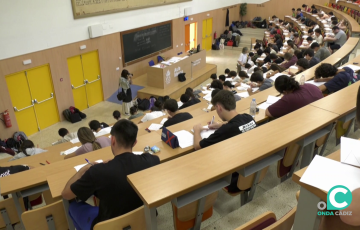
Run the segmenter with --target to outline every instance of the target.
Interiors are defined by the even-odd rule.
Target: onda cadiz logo
[[[332,210],[342,210],[346,208],[351,204],[352,200],[352,195],[350,190],[346,187],[341,185],[339,185],[332,187],[329,191],[327,197],[327,204],[323,201],[319,202],[318,205],[319,210],[318,215],[352,215],[352,211],[329,211]],[[328,211],[325,211],[326,207]]]
[[[166,84],[170,84],[171,80],[170,74],[171,75],[170,71],[168,70],[166,74],[166,80],[165,78]]]

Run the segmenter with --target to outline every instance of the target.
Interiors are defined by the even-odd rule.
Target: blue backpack
[[[156,101],[156,98],[154,97],[150,97],[149,101],[150,103],[149,108],[147,109],[151,110],[151,109],[154,105]]]

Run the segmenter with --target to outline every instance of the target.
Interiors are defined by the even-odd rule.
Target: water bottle
[[[256,112],[256,106],[257,106],[255,98],[253,98],[250,105],[250,114],[254,119]]]
[[[305,77],[303,74],[300,79],[300,85],[304,85],[305,83]]]

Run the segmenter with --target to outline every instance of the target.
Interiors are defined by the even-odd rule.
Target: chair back
[[[113,218],[109,220],[98,223],[94,226],[94,230],[121,230],[125,228],[130,226],[132,230],[141,230],[146,229],[146,222],[145,218],[144,207],[142,206],[130,212],[115,218]]]
[[[8,198],[1,201],[0,202],[0,211],[6,210],[7,216],[8,216],[11,223],[11,224],[15,224],[19,222],[20,222],[15,205],[13,198]],[[0,219],[0,228],[5,228],[6,226],[5,220],[3,218],[1,214]],[[22,210],[25,211],[23,201],[20,197],[19,201],[22,207]]]
[[[66,230],[69,228],[67,222],[66,218],[63,204],[62,199],[58,201],[53,203],[37,209],[24,212],[21,217],[23,221],[24,226],[26,230],[39,230],[37,229],[47,230],[49,229],[48,224],[47,217],[52,216],[56,230]]]
[[[245,177],[241,175],[240,174],[238,179],[237,186],[240,190],[242,190],[243,191],[251,188],[253,184],[254,179],[256,174],[255,173]],[[258,183],[260,183],[263,179],[264,178],[269,167],[269,166],[260,171],[260,175]]]
[[[262,230],[267,227],[271,225],[276,222],[276,217],[274,213],[269,211],[259,216],[248,222],[237,228],[235,229],[238,230]]]
[[[265,230],[291,230],[293,226],[294,222],[295,215],[297,207],[295,206],[293,209],[280,219],[278,221],[266,228],[263,229]]]

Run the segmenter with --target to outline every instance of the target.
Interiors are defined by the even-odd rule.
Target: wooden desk
[[[327,202],[327,192],[306,184],[300,182],[301,177],[306,172],[307,167],[295,172],[292,178],[295,183],[301,185],[300,195],[296,214],[293,228],[294,230],[313,229],[318,229],[320,221],[320,216],[317,215],[318,210],[317,205],[321,200]],[[340,161],[340,149],[326,157],[333,160]]]

